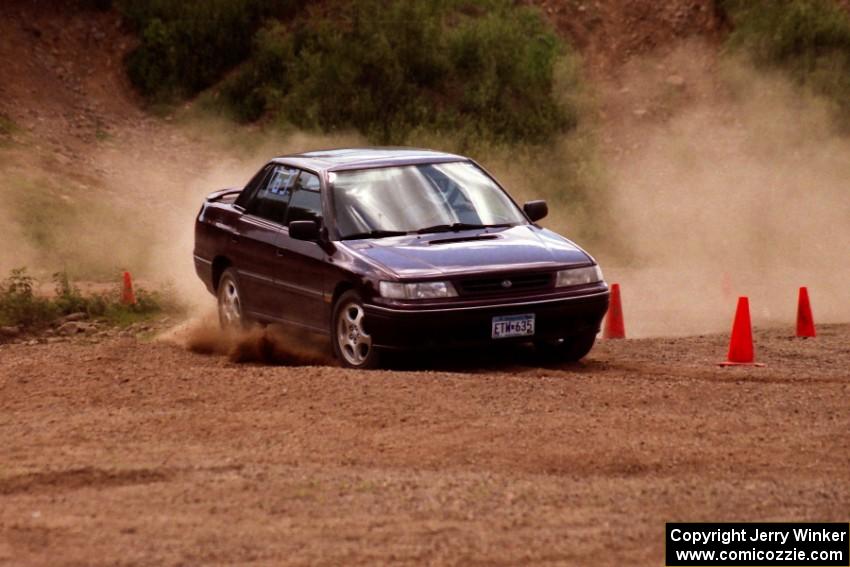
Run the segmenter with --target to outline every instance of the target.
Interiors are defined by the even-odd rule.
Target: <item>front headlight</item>
[[[453,286],[450,282],[401,283],[381,281],[379,284],[379,292],[382,297],[394,299],[430,299],[439,298],[456,297],[457,293]]]
[[[589,267],[568,269],[557,272],[556,287],[563,287],[583,285],[599,282],[603,280],[603,275],[599,265],[594,265]]]

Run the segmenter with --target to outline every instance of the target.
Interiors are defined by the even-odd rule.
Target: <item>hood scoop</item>
[[[464,242],[499,239],[499,236],[495,235],[482,234],[484,235],[478,235],[448,238],[443,238],[431,240],[427,243],[430,245],[436,245],[457,243]]]

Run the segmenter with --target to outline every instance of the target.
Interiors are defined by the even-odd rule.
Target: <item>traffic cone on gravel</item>
[[[134,293],[132,279],[131,274],[127,271],[123,271],[123,281],[121,298],[121,302],[126,305],[131,305],[136,303],[136,298]]]
[[[619,284],[615,283],[611,285],[610,296],[610,302],[604,325],[603,338],[610,339],[623,339],[626,337],[623,316]]]
[[[748,297],[739,297],[730,342],[727,361],[719,363],[720,366],[748,365],[755,366],[764,366],[764,364],[754,362],[754,348],[752,334]]]
[[[810,303],[808,292],[806,287],[800,287],[799,290],[796,329],[796,336],[803,338],[814,338],[816,334]]]

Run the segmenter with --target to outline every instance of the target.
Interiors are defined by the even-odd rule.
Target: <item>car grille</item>
[[[456,282],[459,294],[466,296],[470,296],[503,293],[515,293],[539,290],[553,287],[554,273],[535,273],[533,274],[516,274],[497,277],[463,279]]]

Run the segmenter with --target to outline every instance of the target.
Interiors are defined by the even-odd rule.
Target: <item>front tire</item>
[[[219,281],[217,293],[219,323],[222,329],[229,330],[237,330],[245,328],[246,324],[246,320],[243,310],[242,297],[234,269],[228,268],[222,275]]]
[[[581,334],[556,341],[539,342],[535,343],[536,348],[545,356],[553,358],[563,362],[576,362],[585,357],[594,346],[597,332],[593,332],[585,332]]]
[[[371,336],[367,333],[365,324],[366,314],[361,297],[355,291],[349,291],[342,294],[336,303],[333,311],[331,335],[335,355],[345,367],[362,369],[375,368],[379,366],[379,352],[373,347]]]

